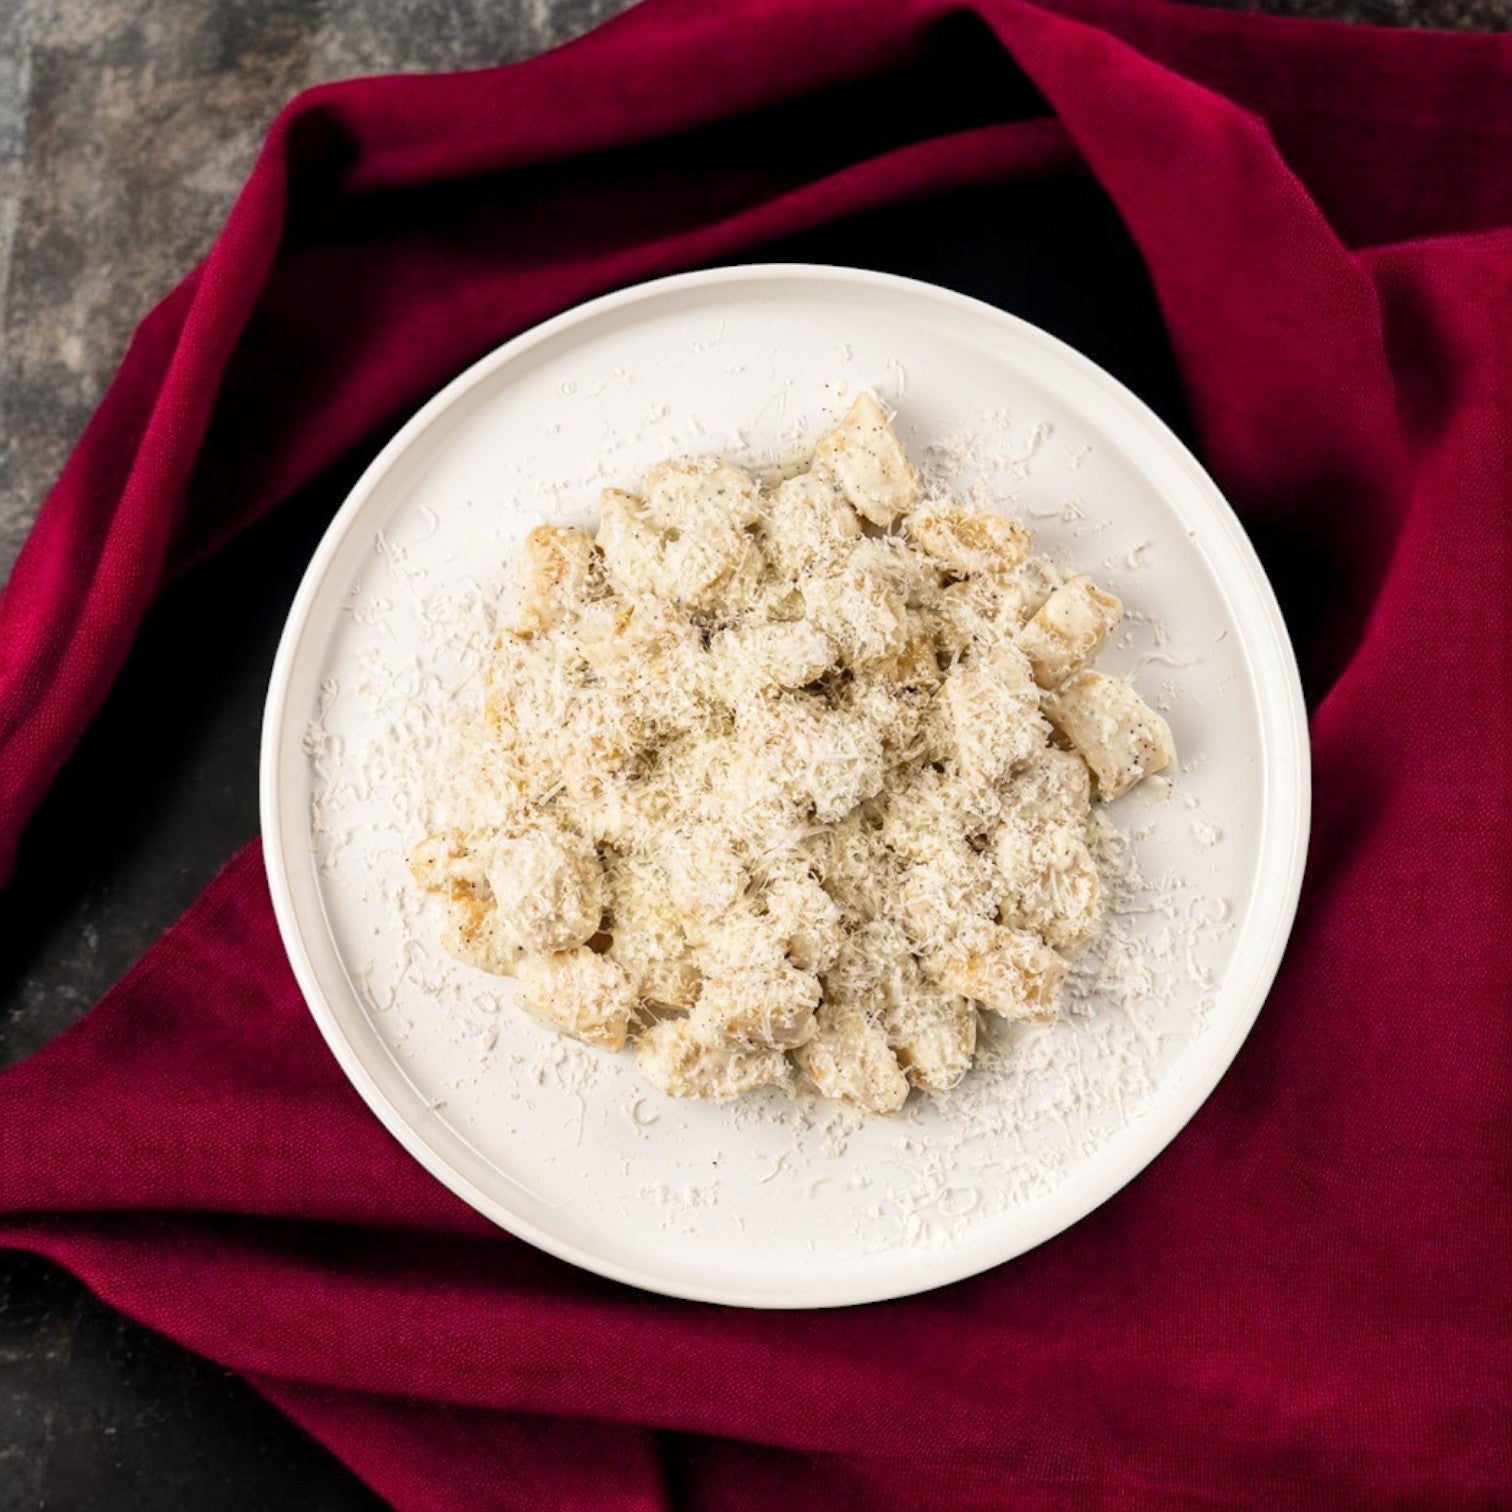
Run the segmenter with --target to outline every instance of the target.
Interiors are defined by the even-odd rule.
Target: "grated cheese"
[[[442,945],[466,965],[517,977],[520,1006],[568,1035],[611,1051],[633,1040],[643,1076],[671,1095],[725,1099],[793,1085],[796,1069],[826,1096],[873,1114],[897,1112],[914,1089],[941,1098],[994,1050],[979,1013],[1017,1023],[1053,1020],[1074,954],[1098,933],[1105,897],[1089,766],[1105,799],[1171,761],[1169,730],[1124,682],[1081,671],[1120,618],[1119,600],[1033,554],[1022,522],[959,503],[913,469],[878,401],[865,393],[815,447],[810,468],[766,485],[728,461],[698,456],[653,465],[640,495],[605,489],[597,534],[543,523],[525,541],[513,614],[468,658],[464,690],[449,699],[443,760],[424,770],[428,831],[412,835],[410,873],[438,908]],[[391,574],[418,602],[418,579],[402,544],[378,538]],[[434,694],[434,677],[417,663],[379,696]],[[1010,462],[1020,476],[1050,431],[1036,425]],[[318,719],[306,744],[317,771],[334,769]]]

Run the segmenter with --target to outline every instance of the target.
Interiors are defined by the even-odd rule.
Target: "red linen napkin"
[[[1269,22],[1136,0],[912,0],[653,0],[583,41],[523,66],[455,77],[373,80],[312,90],[283,114],[209,259],[147,320],[41,517],[0,603],[0,863],[99,702],[158,586],[359,444],[369,444],[466,362],[525,325],[613,284],[737,253],[778,235],[960,184],[997,184],[1008,206],[1026,176],[1091,169],[1148,260],[1205,456],[1284,583],[1308,575],[1314,595],[1286,594],[1314,701],[1315,831],[1303,910],[1276,989],[1236,1066],[1189,1128],[1135,1185],[1053,1243],[978,1279],[906,1302],[822,1315],[766,1315],[653,1299],[569,1268],[493,1230],[424,1175],[366,1112],[319,1042],[283,960],[255,847],[234,860],[184,919],[84,1022],[0,1080],[0,1242],[51,1256],[124,1311],[245,1375],[400,1507],[698,1507],[1489,1506],[1512,1501],[1507,1311],[1510,1254],[1506,646],[1512,450],[1512,42]],[[1012,57],[1045,103],[965,69],[822,138],[793,131],[813,97],[929,58],[964,25],[972,51]]]

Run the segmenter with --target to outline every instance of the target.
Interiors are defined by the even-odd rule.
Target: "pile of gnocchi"
[[[444,826],[414,846],[410,870],[437,903],[444,947],[471,967],[513,977],[516,1004],[554,1028],[611,1052],[631,1044],[642,1076],[670,1096],[726,1099],[805,1077],[821,1094],[877,1115],[954,1087],[973,1065],[980,1013],[1041,1022],[1054,1017],[1068,959],[1095,934],[1102,899],[1087,830],[1095,802],[1110,802],[1174,759],[1170,729],[1128,684],[1087,667],[1123,612],[1117,597],[1035,555],[1021,521],[926,495],[881,405],[865,394],[817,445],[807,470],[767,485],[722,459],[678,459],[651,467],[641,493],[605,492],[597,531],[542,525],[525,542],[511,622],[493,644],[483,700],[456,731]]]

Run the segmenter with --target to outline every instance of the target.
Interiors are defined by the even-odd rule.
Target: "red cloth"
[[[1117,206],[1150,266],[1205,456],[1280,573],[1301,560],[1327,587],[1294,627],[1315,699],[1316,824],[1304,907],[1277,987],[1235,1068],[1184,1134],[1135,1185],[1056,1241],[979,1279],[903,1303],[817,1316],[754,1314],[654,1299],[574,1271],[492,1230],[421,1173],[367,1114],[320,1045],[281,955],[255,848],[234,860],[189,914],[85,1022],[0,1079],[0,1241],[54,1257],[120,1309],[244,1374],[401,1508],[893,1506],[1488,1506],[1512,1501],[1509,1282],[1507,618],[1512,449],[1512,39],[1397,34],[1243,18],[1139,0],[975,0],[976,21],[943,0],[652,0],[581,42],[526,65],[456,77],[371,80],[313,90],[282,115],[210,258],[149,318],[40,519],[0,604],[0,858],[81,733],[162,581],[386,427],[465,363],[512,332],[590,293],[948,185],[994,183],[1090,168]],[[918,62],[964,25],[972,58],[1016,60],[1044,100],[987,69],[900,89],[825,135],[798,131],[814,98]]]

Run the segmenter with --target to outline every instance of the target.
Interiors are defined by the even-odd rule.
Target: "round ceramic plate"
[[[1308,826],[1307,729],[1293,655],[1270,588],[1234,515],[1195,459],[1137,398],[1073,349],[997,309],[930,285],[864,271],[783,265],[719,269],[656,281],[586,304],[507,343],[440,392],[385,447],[345,503],[315,556],[288,619],[269,694],[262,757],[262,817],[270,887],[288,954],[318,1025],[344,1071],[389,1130],[436,1178],[504,1228],[577,1265],[657,1292],[731,1304],[808,1308],[884,1299],[938,1286],[1008,1260],[1068,1227],[1123,1186],[1179,1132],[1231,1063],[1273,980],[1298,900]],[[645,465],[675,453],[714,452],[760,468],[798,456],[865,387],[895,407],[903,444],[938,484],[1026,519],[1040,548],[1079,566],[1123,596],[1129,615],[1097,665],[1130,678],[1170,720],[1181,766],[1123,799],[1111,811],[1129,836],[1109,936],[1077,969],[1068,1008],[1054,1027],[990,1032],[978,1068],[946,1099],[914,1099],[897,1119],[865,1119],[806,1095],[769,1092],[726,1106],[671,1100],[642,1083],[629,1053],[614,1057],[567,1042],[514,1009],[508,982],[450,962],[438,948],[439,921],[409,882],[403,859],[426,825],[423,773],[449,700],[475,696],[479,646],[523,535],[543,519],[592,524],[601,486],[635,487]]]

